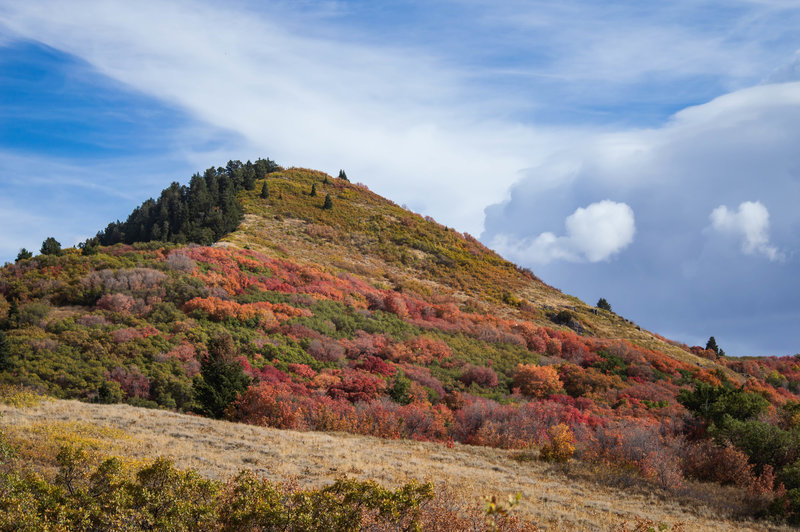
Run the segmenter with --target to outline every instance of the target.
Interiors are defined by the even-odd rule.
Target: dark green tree
[[[599,309],[604,310],[611,312],[612,310],[611,306],[605,298],[600,298],[597,303],[596,307]]]
[[[22,248],[18,254],[16,258],[15,262],[32,258],[33,254],[25,248]]]
[[[317,196],[316,183],[313,183],[312,186],[310,193],[310,196],[314,197]]]
[[[706,345],[706,349],[714,352],[718,356],[725,356],[725,352],[721,349],[719,347],[714,337],[712,335],[708,341]]]
[[[410,404],[412,400],[411,391],[411,381],[405,375],[403,372],[398,372],[395,377],[393,385],[389,392],[392,399],[399,404],[406,405]]]
[[[254,165],[249,161],[246,162],[242,170],[243,180],[243,187],[247,190],[252,190],[255,188],[256,180],[256,173]]]
[[[232,339],[228,333],[221,333],[208,340],[208,355],[201,363],[201,374],[195,378],[193,387],[200,413],[215,418],[223,418],[226,409],[239,395],[245,391],[250,383],[250,379],[244,373],[240,364],[235,360],[236,350]]]
[[[48,237],[43,243],[40,250],[40,253],[46,255],[55,255],[57,256],[62,254],[62,250],[61,245],[56,239],[52,237]]]
[[[323,205],[323,209],[328,210],[329,210],[333,208],[333,203],[330,194],[326,194],[325,200]]]
[[[6,321],[6,328],[10,329],[18,326],[19,318],[19,306],[18,302],[16,298],[11,299]]]
[[[94,237],[88,239],[84,242],[78,245],[82,252],[82,255],[86,256],[93,255],[97,253],[99,249],[99,243],[98,238]]]
[[[345,172],[345,171],[340,169],[338,176],[339,179],[342,179],[346,181],[350,181],[349,180]]]
[[[11,349],[5,331],[0,330],[0,371],[4,371],[10,369],[11,363],[10,364]]]
[[[697,382],[692,390],[681,390],[678,396],[678,402],[680,403],[695,415],[703,418],[710,423],[721,424],[726,417],[732,419],[743,421],[754,419],[769,406],[769,402],[759,394],[727,386],[714,386],[701,382]]]
[[[268,185],[265,179],[262,187],[260,195],[261,198],[265,199],[269,197],[269,194]]]

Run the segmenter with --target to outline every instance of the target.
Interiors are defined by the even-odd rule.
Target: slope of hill
[[[765,530],[765,524],[741,519],[732,498],[738,495],[734,489],[723,490],[696,483],[689,488],[703,494],[704,500],[653,493],[649,485],[628,474],[607,470],[600,474],[579,462],[557,467],[534,460],[521,460],[521,454],[483,447],[457,445],[450,447],[423,442],[398,441],[337,433],[302,432],[256,427],[122,405],[100,405],[57,400],[25,408],[0,405],[0,425],[21,448],[21,457],[42,469],[52,468],[60,443],[81,442],[92,452],[119,456],[132,463],[146,463],[158,456],[171,458],[181,468],[191,468],[210,479],[229,479],[245,468],[275,483],[291,479],[306,488],[328,485],[343,476],[376,481],[393,488],[416,479],[434,482],[439,493],[450,504],[464,510],[478,506],[485,496],[496,495],[502,500],[510,493],[521,493],[520,505],[512,512],[546,530],[627,530],[639,524],[663,525],[665,530]],[[771,530],[785,529],[770,525]]]
[[[608,311],[593,308],[542,283],[533,274],[506,261],[471,237],[408,211],[358,185],[311,170],[273,168],[250,174],[253,165],[232,164],[194,177],[190,188],[171,186],[159,202],[143,204],[125,224],[113,224],[98,238],[167,235],[172,243],[154,241],[102,246],[95,239],[67,252],[21,259],[0,269],[0,382],[19,384],[63,398],[174,409],[283,429],[347,432],[373,436],[518,449],[543,449],[545,458],[568,459],[573,453],[587,462],[633,468],[655,488],[678,492],[692,480],[712,481],[730,486],[747,511],[800,520],[800,370],[794,358],[729,360],[712,351],[675,344]],[[183,217],[194,208],[214,232],[230,222],[213,213],[244,213],[242,224],[213,247],[179,243],[211,234]],[[197,191],[208,190],[227,207],[190,199]],[[239,207],[229,206],[234,189]],[[158,232],[144,223],[161,224]]]

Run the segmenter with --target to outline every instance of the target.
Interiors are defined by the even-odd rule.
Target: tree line
[[[195,173],[187,186],[174,182],[162,191],[157,200],[150,198],[134,209],[124,222],[117,221],[111,223],[92,240],[84,245],[98,244],[109,245],[120,243],[131,244],[135,242],[162,241],[208,245],[236,229],[243,216],[243,210],[235,195],[241,190],[254,190],[257,179],[261,179],[267,174],[281,169],[273,160],[260,158],[254,162],[229,161],[225,167],[209,168],[202,175]]]

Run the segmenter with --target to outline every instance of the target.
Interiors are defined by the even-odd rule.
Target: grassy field
[[[664,493],[634,475],[576,462],[561,467],[535,459],[535,451],[524,453],[456,444],[452,447],[424,442],[388,440],[354,435],[277,430],[123,405],[101,405],[59,400],[47,400],[32,406],[0,405],[0,427],[20,449],[21,458],[47,475],[52,473],[53,457],[62,443],[81,444],[99,455],[118,455],[133,463],[144,463],[158,456],[171,457],[180,468],[193,468],[209,478],[227,478],[245,468],[274,481],[294,480],[302,486],[321,486],[344,475],[359,479],[373,479],[390,488],[413,479],[433,481],[444,495],[479,505],[485,496],[522,493],[522,500],[516,511],[545,530],[631,530],[648,521],[666,524],[668,530],[781,530],[757,522],[737,520],[731,512],[742,493],[711,485],[687,486],[695,500],[673,493]],[[697,494],[704,494],[704,502],[697,502]]]

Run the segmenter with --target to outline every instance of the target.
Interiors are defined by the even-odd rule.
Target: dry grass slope
[[[373,479],[387,486],[396,486],[411,479],[430,480],[463,500],[480,501],[482,496],[521,492],[520,514],[546,530],[628,530],[642,517],[674,528],[681,524],[685,530],[783,530],[763,523],[737,521],[725,508],[724,491],[717,487],[718,498],[705,505],[651,491],[651,486],[631,477],[621,482],[610,474],[576,462],[561,468],[535,460],[521,460],[519,454],[490,448],[456,445],[452,448],[431,443],[389,440],[354,435],[277,430],[123,405],[97,405],[74,401],[52,400],[26,406],[0,405],[0,427],[22,450],[23,457],[44,468],[62,443],[79,443],[100,453],[120,455],[133,463],[149,461],[158,456],[171,457],[179,467],[192,468],[211,478],[226,478],[245,468],[272,480],[296,479],[301,485],[316,486],[328,483],[343,475],[363,479]]]

